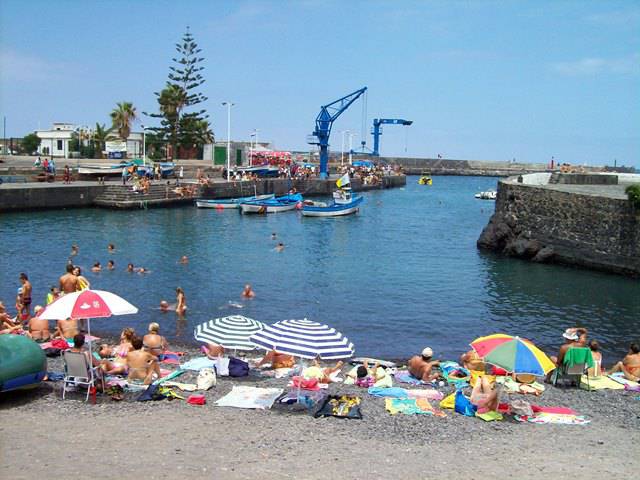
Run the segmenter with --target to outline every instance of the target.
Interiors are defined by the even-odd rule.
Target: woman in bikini
[[[159,358],[168,347],[168,343],[163,336],[159,335],[159,331],[160,327],[158,323],[153,322],[148,325],[148,332],[143,338],[143,349],[146,351]]]
[[[109,358],[113,357],[118,358],[125,358],[132,346],[132,340],[135,335],[135,329],[128,327],[121,332],[120,339],[120,343],[116,346],[110,346],[106,344],[101,345],[99,355],[103,358]]]
[[[187,309],[186,302],[186,298],[183,290],[181,287],[177,287],[176,290],[176,313],[179,315],[184,315]]]
[[[611,370],[610,373],[622,372],[627,380],[638,382],[640,379],[640,345],[634,342],[630,344],[629,351],[622,361],[617,363]]]

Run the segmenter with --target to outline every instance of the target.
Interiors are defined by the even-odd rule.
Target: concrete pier
[[[80,181],[67,185],[60,182],[50,183],[5,183],[0,186],[0,212],[86,207],[98,207],[120,209],[135,209],[155,207],[164,207],[193,204],[195,198],[215,199],[220,198],[228,198],[273,193],[277,195],[287,193],[292,187],[305,196],[330,196],[335,187],[336,178],[324,180],[318,179],[297,180],[291,179],[260,179],[256,181],[233,181],[229,182],[218,180],[207,186],[201,186],[192,181],[184,181],[181,185],[192,188],[195,194],[182,196],[175,192],[175,181],[153,181],[148,194],[133,192],[130,185],[125,186],[119,181],[108,181],[103,185],[93,181]],[[406,177],[402,175],[384,176],[380,185],[363,185],[358,179],[352,179],[352,187],[354,191],[363,191],[402,187],[406,185]]]

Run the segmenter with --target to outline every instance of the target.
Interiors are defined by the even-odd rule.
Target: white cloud
[[[552,66],[553,70],[563,75],[574,76],[592,76],[602,74],[636,74],[640,73],[640,54],[636,53],[624,57],[614,58],[591,57],[573,61],[553,63]]]

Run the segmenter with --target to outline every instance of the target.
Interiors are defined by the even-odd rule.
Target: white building
[[[48,130],[38,130],[34,133],[41,139],[39,150],[39,153],[55,157],[69,158],[69,142],[71,141],[75,126],[73,124],[57,122],[59,123],[53,123],[52,129]]]
[[[68,158],[71,156],[69,146],[74,134],[81,130],[83,133],[83,144],[85,144],[91,136],[92,131],[85,127],[78,127],[71,123],[55,122],[50,130],[38,130],[34,133],[41,139],[39,150],[40,154],[53,157]],[[142,132],[131,132],[126,143],[127,157],[138,157],[142,156],[143,145],[143,136]]]

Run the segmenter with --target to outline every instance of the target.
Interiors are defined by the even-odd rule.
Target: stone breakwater
[[[631,276],[640,276],[640,211],[633,209],[624,193],[624,188],[631,183],[640,183],[640,176],[626,177],[620,183],[615,175],[590,175],[535,174],[508,178],[499,182],[495,211],[488,224],[483,230],[477,242],[477,247],[536,262],[558,263],[594,269]]]

